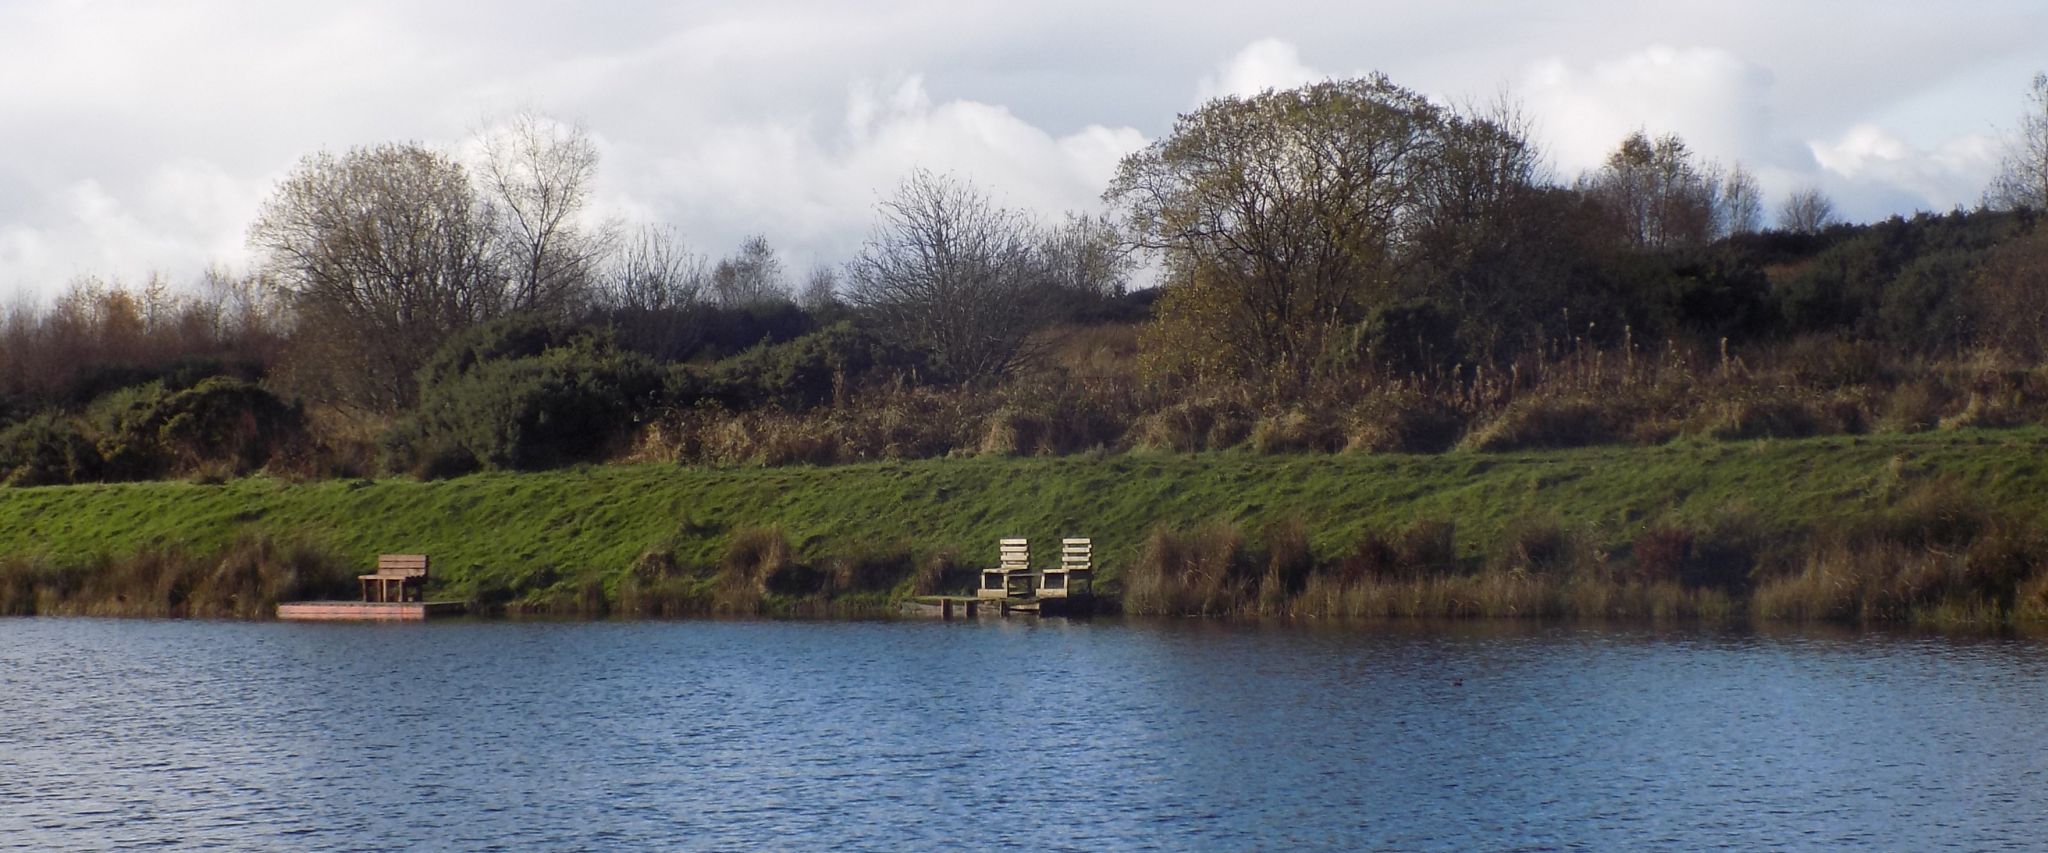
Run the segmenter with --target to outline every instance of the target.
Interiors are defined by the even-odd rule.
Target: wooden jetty
[[[904,614],[945,619],[1078,614],[1094,611],[1092,541],[1086,538],[1069,538],[1062,541],[1061,563],[1054,568],[1032,569],[1028,539],[1012,537],[998,541],[999,561],[996,567],[982,570],[973,596],[920,596],[904,603]]]
[[[462,601],[379,602],[344,601],[304,601],[280,603],[277,609],[277,619],[294,621],[424,621],[428,619],[462,614],[466,609]]]
[[[430,559],[424,554],[380,554],[375,572],[358,576],[361,598],[357,601],[313,601],[280,603],[276,615],[281,620],[308,621],[420,621],[443,616],[460,615],[466,609],[461,601],[425,601],[424,588],[430,569]]]

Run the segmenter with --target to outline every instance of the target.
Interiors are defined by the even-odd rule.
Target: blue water
[[[2034,640],[1920,638],[1863,634],[1760,634],[1478,625],[1315,630],[1206,623],[453,623],[400,626],[0,619],[0,849],[872,849],[1642,849],[1646,848],[2037,849],[2048,843],[2048,647]]]

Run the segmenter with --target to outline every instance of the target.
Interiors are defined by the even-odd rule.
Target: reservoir
[[[1784,630],[1742,631],[1493,623],[1316,627],[1190,621],[996,622],[458,622],[403,625],[0,619],[0,849],[784,849],[1359,850],[1772,848],[1966,850],[2039,847],[2048,827],[2048,643],[2035,639]]]

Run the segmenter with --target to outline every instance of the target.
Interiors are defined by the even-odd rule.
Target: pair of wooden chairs
[[[1062,540],[1060,566],[1039,571],[1031,569],[1029,544],[1027,538],[1004,538],[999,540],[999,563],[997,567],[983,571],[976,597],[992,599],[1037,597],[1052,598],[1092,595],[1092,540],[1087,538],[1067,538]]]

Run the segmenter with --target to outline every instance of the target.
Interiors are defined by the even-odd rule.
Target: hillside
[[[0,548],[20,576],[28,567],[111,567],[138,553],[218,554],[254,537],[293,543],[331,557],[337,571],[366,564],[378,552],[423,551],[435,556],[437,595],[583,612],[619,604],[628,578],[695,584],[701,595],[747,570],[734,555],[769,527],[786,537],[792,563],[831,577],[834,560],[866,565],[838,585],[789,578],[763,580],[771,613],[797,600],[897,593],[939,580],[911,576],[941,553],[967,568],[991,560],[998,536],[1094,536],[1108,584],[1118,586],[1146,559],[1154,530],[1188,531],[1219,520],[1247,533],[1240,561],[1262,571],[1274,532],[1297,524],[1309,547],[1310,574],[1335,568],[1368,540],[1390,538],[1422,521],[1453,524],[1458,562],[1445,573],[1544,570],[1514,564],[1533,524],[1587,546],[1600,566],[1624,566],[1647,529],[1709,531],[1738,517],[1779,554],[1905,511],[1983,520],[1971,530],[2037,529],[2048,510],[2048,429],[2026,428],[1723,443],[1685,440],[1666,445],[1509,453],[1258,455],[1240,452],[931,460],[824,467],[704,468],[663,465],[593,466],[538,473],[489,473],[432,482],[398,479],[290,483],[255,477],[216,485],[158,482],[10,489],[0,493]],[[1759,556],[1757,574],[1797,572],[1801,558]],[[1629,575],[1605,569],[1616,584]]]

